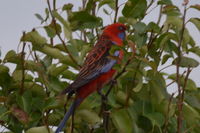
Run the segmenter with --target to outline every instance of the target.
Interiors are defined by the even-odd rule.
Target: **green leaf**
[[[189,21],[193,23],[200,32],[200,18],[191,18]]]
[[[43,37],[35,30],[32,31],[27,33],[26,32],[25,36],[23,36],[21,37],[21,41],[30,42],[34,45],[40,46],[41,47],[48,42],[47,41],[44,37]]]
[[[198,4],[194,5],[191,5],[190,8],[193,8],[200,11],[200,5]]]
[[[52,11],[53,16],[57,19],[63,24],[64,28],[64,30],[66,38],[70,40],[71,38],[72,40],[72,33],[70,25],[71,24],[67,21],[60,15],[55,11]]]
[[[56,59],[63,60],[65,57],[61,52],[59,49],[50,47],[50,45],[44,45],[42,48],[38,49],[40,51],[46,54],[51,57]]]
[[[53,21],[50,25],[46,26],[44,26],[45,31],[46,31],[48,36],[51,38],[55,37],[57,33],[58,34],[59,34],[63,31],[61,31],[61,27],[58,23],[54,24]],[[55,25],[56,25],[56,26],[55,27]]]
[[[61,92],[59,91],[64,90],[62,89],[66,87],[65,83],[60,81],[58,77],[55,77],[49,76],[48,85],[47,85],[49,90],[56,92]]]
[[[33,82],[27,82],[29,83],[25,82],[25,86],[28,90],[29,88],[33,96],[41,97],[45,97],[46,93],[44,90],[44,88],[40,85],[37,84]]]
[[[62,78],[71,79],[69,80],[74,80],[75,79],[77,75],[71,71],[69,70],[65,70],[62,74]]]
[[[88,12],[84,11],[80,11],[78,12],[74,12],[72,18],[71,16],[70,21],[74,30],[78,30],[77,29],[81,30],[89,28],[90,29],[97,27],[102,25],[102,19],[89,14]]]
[[[52,58],[48,56],[45,56],[41,62],[43,63],[46,68],[50,66],[52,63]]]
[[[151,121],[146,117],[145,116],[139,115],[138,117],[137,124],[139,127],[140,128],[144,131],[142,132],[145,133],[152,131],[152,127],[153,129]]]
[[[134,89],[133,87],[133,91],[138,92],[142,89],[143,83],[141,82],[140,81]]]
[[[192,58],[186,57],[182,56],[184,57],[181,57],[179,65],[181,66],[179,67],[193,67],[193,68],[198,66],[199,64],[199,62]],[[178,64],[177,63],[177,58],[171,63],[174,65]]]
[[[197,89],[196,85],[194,81],[190,79],[187,80],[186,88],[184,89],[192,91],[198,90]],[[181,77],[180,80],[180,85],[183,87],[185,83],[185,77],[182,76],[182,78],[180,74],[180,76]],[[168,76],[168,78],[173,80],[176,81],[176,74],[172,74]]]
[[[166,24],[169,25],[171,24],[175,30],[181,31],[182,27],[182,19],[180,17],[174,16],[167,16]]]
[[[68,66],[66,65],[62,65],[58,67],[57,68],[55,64],[51,64],[53,65],[49,66],[48,71],[47,69],[48,74],[52,75],[53,76],[57,76],[64,72],[66,69],[67,71]],[[70,76],[71,76],[71,75],[70,74]]]
[[[162,64],[161,62],[162,65],[166,63],[168,59],[172,57],[173,56],[167,54],[165,55],[164,55],[162,59]]]
[[[100,9],[102,6],[107,5],[112,9],[114,10],[115,8],[115,1],[113,0],[101,0],[98,5],[98,9]]]
[[[120,103],[124,105],[127,104],[127,96],[124,92],[120,91],[118,91],[115,98],[116,98],[116,100]],[[130,98],[128,102],[129,105],[133,104],[133,102],[131,98]]]
[[[165,33],[159,36],[159,37],[156,41],[156,45],[157,47],[155,48],[161,48],[159,47],[166,48],[166,47],[170,49],[170,51],[171,50],[176,51],[175,49],[171,49],[170,48],[171,48],[170,44],[171,46],[171,42],[168,41],[171,39],[175,41],[179,40],[177,39],[175,34],[170,32],[166,33]]]
[[[48,20],[49,16],[50,12],[49,14],[49,9],[47,8],[45,8],[45,11],[46,17],[44,21],[44,22]],[[42,21],[42,23],[43,23],[43,22]]]
[[[165,5],[172,5],[172,4],[171,0],[159,0],[158,3],[158,4]]]
[[[200,47],[192,47],[194,48],[190,48],[189,51],[199,56],[200,58]]]
[[[20,81],[21,83],[22,79],[22,70],[15,70],[12,75],[13,79],[16,81]],[[27,81],[32,81],[33,79],[33,77],[29,74],[25,73],[24,76],[24,80]]]
[[[7,66],[1,65],[0,66],[0,74],[8,73],[9,72],[9,68]]]
[[[59,113],[54,112],[48,115],[48,124],[51,125],[56,125],[54,124],[58,125],[61,119],[62,119],[60,115],[59,114]]]
[[[1,104],[0,107],[0,121],[6,122],[8,119],[8,113],[10,113],[6,107]]]
[[[97,123],[101,123],[101,120],[97,113],[93,111],[85,109],[82,109],[77,111],[77,116],[81,117],[82,119],[90,124],[92,124],[92,125]]]
[[[125,5],[122,11],[122,14],[126,17],[139,18],[143,18],[145,14],[147,6],[147,4],[146,0],[128,0]]]
[[[35,16],[42,22],[40,23],[44,22],[44,20],[42,16],[40,14],[36,13]]]
[[[179,15],[180,16],[181,15],[180,11],[178,7],[174,5],[168,5],[162,8],[164,9],[162,11],[165,15],[166,13],[168,17],[177,17],[177,19]]]
[[[118,130],[118,132],[123,133],[132,133],[132,128],[133,130],[132,125],[132,120],[128,113],[129,112],[125,109],[121,109],[119,110],[114,111],[111,113],[111,117],[114,124],[117,128]]]
[[[137,22],[137,23],[133,25],[133,30],[134,28],[135,32],[140,34],[144,33],[147,28],[148,30],[148,27],[146,27],[146,24],[142,22]]]
[[[21,60],[20,54],[15,54],[17,53],[13,50],[11,50],[8,52],[7,53],[4,59],[4,62],[8,62],[18,64],[22,61]]]
[[[154,106],[155,110],[163,114],[164,115],[168,114],[168,117],[172,117],[174,114],[176,110],[176,104],[172,101],[169,106],[169,99],[165,99],[159,104],[155,104]],[[170,110],[168,110],[169,107]]]
[[[11,84],[11,76],[9,74],[9,68],[5,66],[0,64],[0,86],[3,88],[8,88]],[[5,92],[5,91],[9,91],[7,90],[1,90]]]
[[[66,10],[72,10],[73,6],[73,4],[69,3],[67,4],[65,4],[62,9],[63,11]]]
[[[54,97],[50,97],[46,100],[45,101],[45,106],[43,110],[43,111],[57,108],[59,107],[59,101]]]
[[[40,63],[39,62],[37,63],[31,60],[25,60],[25,66],[24,64],[25,70],[29,70],[33,72],[35,71],[38,72],[43,72],[44,70],[43,65]]]
[[[44,26],[44,28],[48,36],[51,38],[55,37],[56,33],[56,32],[52,27],[48,26]]]
[[[93,10],[94,5],[96,5],[96,0],[88,0],[87,5],[86,3],[85,11],[90,12],[91,12],[92,8]]]
[[[191,126],[195,125],[199,123],[200,116],[199,112],[186,103],[184,103],[183,106],[183,117],[185,118],[188,125]]]
[[[200,90],[196,90],[196,91],[187,92],[185,95],[185,99],[189,105],[195,108],[200,110],[200,98],[199,99],[198,94],[200,96]]]
[[[151,99],[154,104],[157,103],[163,102],[161,101],[166,98],[167,94],[166,87],[166,83],[164,77],[163,79],[163,75],[155,71],[151,70],[149,70],[147,74],[147,76],[149,79],[149,88],[151,92],[151,97],[152,95]]]
[[[156,23],[152,22],[150,22],[146,27],[146,31],[149,32],[159,33],[160,32],[160,28]]]
[[[144,44],[145,46],[145,44],[147,40],[147,35],[145,30],[146,28],[146,24],[142,22],[138,22],[134,24],[133,27],[135,34],[133,35],[128,36],[129,39],[136,43],[137,47],[141,48]]]
[[[152,113],[145,114],[146,117],[150,119],[154,127],[154,125],[155,125],[159,127],[161,131],[161,127],[163,126],[164,122],[164,116],[162,114],[157,112],[154,112]]]
[[[54,133],[51,128],[49,129],[48,130],[46,126],[42,126],[40,127],[33,127],[27,130],[25,133]],[[49,130],[50,130],[50,131],[49,132]]]
[[[16,100],[18,104],[25,112],[29,113],[32,109],[32,93],[29,91],[25,91],[21,97],[21,95],[17,95],[17,99]]]

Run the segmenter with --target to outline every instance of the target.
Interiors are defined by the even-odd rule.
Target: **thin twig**
[[[51,110],[47,110],[46,113],[46,115],[44,117],[44,123],[48,131],[48,133],[51,133],[48,123],[49,114]]]
[[[185,30],[185,25],[186,9],[186,4],[184,7],[184,12],[182,22],[182,26],[180,38],[178,44],[178,49],[176,65],[176,77],[177,81],[178,93],[178,99],[177,104],[178,110],[177,125],[177,132],[180,133],[181,133],[182,127],[182,118],[183,120],[182,116],[183,118],[182,113],[182,103],[183,105],[182,98],[182,94],[180,93],[184,93],[181,88],[180,79],[179,73],[181,57],[181,47],[183,39],[183,35]]]
[[[163,5],[161,5],[160,8],[159,14],[157,22],[157,25],[159,25],[162,17],[162,13]]]
[[[170,95],[168,106],[167,109],[167,113],[165,119],[164,126],[163,133],[167,133],[167,128],[169,120],[169,115],[171,103],[173,98],[175,94],[176,93],[172,93],[171,97]]]
[[[160,72],[169,67],[173,65],[170,65],[172,64],[168,65],[158,71],[159,72]]]
[[[189,68],[191,67],[188,67],[186,75],[184,80],[184,84],[182,88],[181,102],[183,103],[184,99],[184,96],[185,90],[189,76],[190,72],[191,74],[192,69]],[[182,103],[182,105],[183,105],[183,104]]]
[[[168,87],[177,81],[173,80],[173,81],[166,85],[166,87]]]
[[[173,80],[173,81],[166,85],[167,88],[169,86],[175,82],[177,82],[177,80]],[[182,78],[186,72],[185,70],[181,75],[180,78]]]
[[[118,0],[115,0],[115,10],[114,23],[116,23],[118,12],[119,7],[118,6]]]
[[[132,58],[129,58],[121,71],[122,72],[120,72],[114,77],[113,81],[116,81],[125,71],[126,73],[126,68],[129,64],[131,62]],[[105,96],[107,97],[109,94],[112,88],[116,82],[111,82],[110,87],[107,92]]]
[[[21,55],[21,60],[22,74],[21,85],[20,94],[23,94],[24,90],[24,86],[25,74],[24,62],[25,54],[24,52],[26,44],[24,41],[23,44]],[[23,39],[25,36],[25,32],[23,32]]]
[[[122,70],[122,71],[117,74],[112,81],[108,90],[105,95],[102,96],[102,109],[101,109],[103,112],[103,123],[105,131],[105,133],[108,133],[108,128],[109,130],[108,126],[109,118],[109,111],[107,109],[107,98],[112,89],[116,83],[116,81],[126,70],[126,68],[130,62],[132,58],[129,58]]]
[[[149,9],[154,2],[154,0],[151,0],[148,6],[147,5],[146,11]]]
[[[160,34],[161,33],[163,28],[164,28],[164,25],[162,25],[162,27],[160,29],[159,34],[158,32],[155,36],[152,30],[151,33],[149,41],[147,45],[148,50],[151,49],[151,48],[153,44],[153,43]]]
[[[56,10],[56,0],[53,0],[53,10]]]
[[[84,9],[86,6],[87,0],[82,0],[82,8]]]
[[[196,124],[191,126],[186,130],[185,129],[184,133],[191,133],[189,131],[196,127],[200,127],[200,124]]]

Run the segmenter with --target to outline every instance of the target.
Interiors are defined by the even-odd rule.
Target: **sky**
[[[34,13],[44,14],[44,9],[47,7],[46,0],[1,0],[0,3],[0,43],[1,59],[9,50],[14,49],[12,50],[17,50],[18,44],[23,31],[30,31],[35,27],[41,26],[40,25],[40,21],[35,17]],[[188,26],[190,34],[193,36],[198,46],[199,44],[200,46],[200,32],[191,24],[188,25]],[[198,86],[200,86],[200,77],[199,79],[200,71],[200,66],[191,72],[190,78],[191,78],[195,81]],[[150,22],[148,21],[156,20],[157,16],[155,14],[159,13],[158,12],[158,8],[154,10],[153,10],[149,16],[145,18],[144,22]],[[65,3],[71,2],[76,3],[76,7],[81,4],[80,0],[57,0],[58,4],[58,7]],[[200,18],[200,13],[194,10],[192,10],[188,12],[187,17],[188,18],[192,16],[196,16],[196,17]],[[175,4],[180,6],[183,1],[181,0],[172,0]],[[190,0],[190,4],[196,4],[200,3],[200,0]],[[109,18],[104,22],[105,25],[111,22]],[[190,56],[193,57],[199,61],[200,61],[199,57],[192,55]],[[170,70],[167,72],[174,72],[174,70]],[[120,2],[124,2],[126,0],[120,0]]]

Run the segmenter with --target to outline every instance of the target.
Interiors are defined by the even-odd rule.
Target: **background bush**
[[[144,0],[129,0],[120,6],[117,0],[83,0],[83,4],[78,10],[74,10],[72,4],[67,3],[61,8],[56,8],[56,0],[52,2],[47,0],[48,8],[45,9],[45,17],[38,14],[35,16],[41,21],[42,27],[34,29],[29,32],[24,32],[21,38],[21,44],[22,50],[18,53],[12,50],[8,52],[4,58],[0,60],[0,124],[11,132],[18,133],[25,131],[29,133],[35,132],[39,133],[52,132],[52,126],[57,126],[68,108],[73,99],[67,102],[65,98],[57,96],[61,91],[76,78],[77,73],[83,64],[84,58],[98,38],[102,31],[104,18],[98,17],[98,11],[102,10],[104,14],[111,17],[113,22],[120,22],[128,25],[127,39],[123,48],[125,55],[122,64],[114,66],[118,71],[115,78],[117,82],[114,82],[104,87],[104,93],[109,94],[107,101],[102,101],[100,96],[96,93],[87,98],[76,111],[74,125],[74,132],[97,133],[105,132],[114,133],[166,133],[183,132],[198,133],[200,125],[200,90],[192,79],[189,78],[190,72],[198,66],[199,62],[188,56],[191,53],[200,56],[200,48],[193,39],[186,27],[187,23],[192,23],[200,31],[200,18],[190,18],[188,21],[185,17],[188,11],[192,8],[196,10],[200,10],[200,5],[196,5],[188,6],[187,0],[183,1],[184,13],[169,0],[148,1]],[[156,5],[161,9],[157,21],[152,21],[148,23],[144,23],[144,18],[153,10],[152,5]],[[169,94],[166,90],[173,84],[177,84],[177,92]],[[165,69],[171,69],[172,66],[176,72],[172,74],[166,73]],[[15,64],[16,66],[13,72],[10,72],[9,63]],[[69,120],[67,124],[66,132],[70,132],[71,121]],[[46,37],[39,32],[42,28],[46,33]],[[165,81],[170,81],[169,85]]]

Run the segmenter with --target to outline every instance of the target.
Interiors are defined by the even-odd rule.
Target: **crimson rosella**
[[[68,93],[68,97],[69,97],[75,93],[75,99],[73,103],[68,111],[65,115],[63,119],[60,123],[55,133],[59,133],[65,125],[70,116],[73,114],[77,106],[89,95],[93,92],[97,90],[98,91],[107,83],[111,80],[116,71],[112,67],[117,63],[119,63],[119,60],[123,58],[123,54],[122,50],[116,50],[113,55],[111,55],[109,51],[113,45],[123,46],[123,40],[125,40],[125,34],[126,26],[123,24],[119,23],[115,23],[108,26],[104,29],[102,34],[96,44],[87,56],[83,65],[75,81],[64,90],[61,94],[65,94]],[[110,56],[115,56],[115,58],[110,58],[112,57]]]

